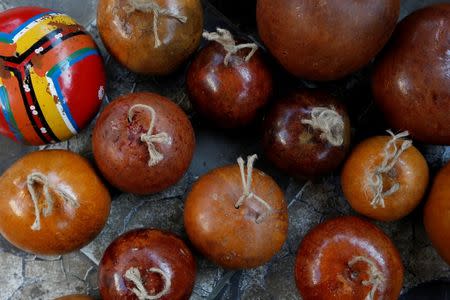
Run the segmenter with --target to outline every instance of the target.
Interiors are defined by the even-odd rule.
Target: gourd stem
[[[39,199],[40,195],[37,194],[34,185],[37,184],[41,184],[44,196],[45,201],[45,205],[42,209],[42,213],[45,218],[52,214],[54,203],[53,197],[51,196],[50,189],[51,189],[68,204],[75,208],[80,206],[76,198],[62,190],[58,188],[51,186],[49,182],[48,177],[41,173],[37,172],[33,172],[27,176],[27,188],[32,200],[34,206],[35,214],[35,220],[31,227],[32,231],[39,231],[41,228],[41,209],[39,203]]]
[[[309,125],[315,130],[319,130],[322,132],[320,137],[332,145],[338,147],[342,145],[344,140],[344,122],[342,117],[334,108],[320,107],[314,107],[311,111],[311,119],[302,119],[300,123]]]
[[[128,114],[128,119],[129,123],[131,123],[137,109],[141,109],[145,110],[149,113],[151,118],[149,128],[147,133],[141,135],[141,141],[146,143],[148,147],[149,158],[148,165],[151,167],[156,165],[164,159],[164,155],[157,150],[154,143],[169,144],[171,143],[171,138],[167,133],[163,132],[156,134],[152,133],[154,129],[156,116],[156,112],[151,106],[142,104],[135,104],[129,109]]]
[[[402,140],[402,143],[400,147],[397,146],[397,142],[403,138],[407,137],[409,134],[407,130],[396,135],[390,130],[386,130],[392,137],[386,145],[384,149],[384,154],[382,163],[377,168],[369,183],[370,186],[374,194],[371,204],[373,208],[377,208],[377,206],[385,207],[385,197],[392,195],[397,192],[400,188],[400,184],[396,182],[386,191],[384,191],[383,175],[391,171],[399,160],[401,155],[409,148],[413,145],[411,140]]]
[[[126,272],[124,278],[132,282],[136,286],[130,290],[138,297],[139,300],[152,300],[159,299],[169,293],[171,287],[171,283],[170,279],[165,272],[158,268],[151,268],[147,271],[151,273],[156,273],[162,276],[164,283],[164,287],[162,291],[154,295],[149,295],[143,283],[139,269],[134,267],[130,267]]]
[[[262,204],[266,209],[266,213],[262,214],[256,218],[255,222],[259,224],[269,215],[272,210],[272,208],[266,201],[255,194],[251,191],[252,187],[253,167],[254,162],[257,158],[257,154],[247,157],[247,174],[245,171],[245,162],[240,156],[237,161],[240,169],[241,179],[242,180],[243,192],[240,198],[235,204],[235,208],[239,208],[246,200],[253,199],[257,201]]]
[[[125,10],[127,13],[131,13],[135,11],[148,12],[153,12],[153,31],[155,43],[154,42],[154,47],[157,48],[161,46],[161,43],[158,32],[158,22],[160,16],[164,16],[177,19],[180,23],[187,23],[187,17],[172,12],[167,9],[162,8],[155,3],[154,1],[150,0],[128,0],[129,4],[128,6],[125,6]]]
[[[226,52],[226,57],[225,55],[224,62],[225,66],[228,66],[231,56],[231,55],[236,54],[239,50],[247,48],[251,49],[250,53],[245,57],[245,62],[248,62],[257,50],[258,46],[254,43],[248,43],[237,45],[235,40],[230,31],[221,28],[217,28],[215,32],[206,32],[208,31],[203,32],[203,37],[208,40],[217,42],[222,45]]]

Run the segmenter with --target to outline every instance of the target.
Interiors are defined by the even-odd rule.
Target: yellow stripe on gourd
[[[66,15],[53,15],[42,19],[20,36],[20,37],[16,42],[17,47],[16,51],[21,55],[25,52],[37,42],[42,38],[62,25],[77,25],[76,21],[70,17]]]
[[[65,140],[69,138],[73,135],[65,123],[61,115],[56,106],[55,99],[51,94],[48,87],[48,82],[46,77],[41,77],[36,74],[33,69],[30,69],[30,75],[35,94],[40,107],[42,111],[43,115],[50,127],[54,134],[61,140]]]

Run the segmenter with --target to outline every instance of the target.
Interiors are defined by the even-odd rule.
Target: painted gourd
[[[39,145],[63,141],[70,138],[86,126],[99,110],[104,93],[105,75],[103,61],[94,40],[77,22],[67,15],[36,7],[21,7],[0,12],[0,133],[18,142],[33,145]]]

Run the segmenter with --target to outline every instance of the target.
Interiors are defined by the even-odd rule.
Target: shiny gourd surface
[[[44,150],[28,154],[12,165],[0,178],[1,199],[0,204],[0,232],[7,240],[20,249],[34,254],[47,255],[58,255],[77,250],[95,238],[103,228],[109,215],[111,202],[109,193],[87,160],[75,153],[64,150]],[[37,181],[32,185],[37,196],[38,212],[34,206],[27,180],[30,174],[40,174],[48,180],[49,193],[52,199],[51,210],[49,214],[45,215],[45,209],[49,207],[44,186]],[[40,218],[40,228],[33,227],[37,217],[37,211]],[[66,198],[72,198],[75,204],[70,203]]]

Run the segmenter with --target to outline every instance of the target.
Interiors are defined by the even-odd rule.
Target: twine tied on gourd
[[[157,48],[161,46],[161,43],[158,32],[158,22],[160,16],[164,16],[177,19],[180,23],[187,23],[187,17],[181,15],[170,11],[170,10],[161,7],[157,5],[154,1],[150,0],[128,0],[128,5],[124,7],[125,12],[129,14],[135,11],[148,12],[153,12],[153,31],[155,43],[154,42],[154,47]]]
[[[371,260],[366,257],[362,256],[354,256],[352,260],[348,262],[348,266],[351,268],[358,263],[365,263],[369,266],[367,273],[370,279],[362,281],[363,286],[372,286],[371,290],[365,298],[365,300],[375,300],[375,294],[378,288],[385,280],[383,273],[379,270],[376,264]]]
[[[396,135],[390,130],[386,130],[392,137],[386,145],[384,149],[383,161],[382,161],[381,165],[377,167],[374,174],[370,180],[369,184],[374,194],[374,196],[371,202],[372,207],[375,208],[378,206],[385,207],[385,202],[384,197],[389,196],[395,193],[400,189],[400,185],[398,182],[394,184],[386,191],[384,191],[383,175],[389,173],[394,167],[399,160],[401,155],[409,148],[413,145],[411,140],[401,140],[408,136],[410,132],[406,131],[402,132]],[[400,147],[396,146],[398,141],[402,141]]]
[[[151,273],[156,273],[162,276],[164,283],[164,287],[162,291],[154,295],[150,295],[147,291],[144,285],[139,269],[135,267],[131,267],[125,272],[124,278],[130,281],[136,286],[130,289],[136,296],[140,300],[152,300],[159,299],[169,293],[171,286],[171,282],[169,278],[164,271],[158,268],[151,268],[147,271]]]
[[[146,143],[148,148],[149,158],[148,165],[151,167],[156,165],[164,159],[164,155],[157,150],[154,143],[171,144],[171,140],[170,136],[165,132],[161,132],[153,135],[154,125],[155,127],[156,113],[152,106],[141,104],[135,104],[129,109],[128,114],[128,119],[129,123],[131,123],[135,114],[136,109],[141,109],[145,110],[149,113],[151,118],[149,128],[147,133],[141,135],[140,140]]]
[[[242,157],[239,157],[237,161],[240,169],[241,179],[242,180],[243,192],[239,200],[235,203],[235,207],[238,208],[247,200],[254,199],[263,205],[267,210],[267,211],[256,218],[256,223],[261,223],[272,211],[272,207],[264,200],[257,195],[253,193],[252,188],[253,166],[254,162],[257,158],[256,154],[247,157],[247,172],[245,172],[245,163]]]
[[[80,207],[76,198],[62,190],[56,187],[51,186],[47,176],[41,173],[37,172],[33,172],[27,176],[27,188],[33,202],[34,207],[35,211],[35,220],[31,227],[32,231],[39,231],[41,228],[41,219],[40,215],[42,209],[42,214],[45,218],[52,214],[54,205],[54,200],[51,194],[50,189],[66,203],[74,208]],[[44,196],[45,204],[42,208],[39,204],[40,194],[39,196],[34,188],[35,184],[41,184]]]
[[[326,141],[332,145],[338,147],[342,145],[344,140],[344,121],[342,117],[333,107],[329,108],[325,107],[315,107],[311,109],[311,119],[302,119],[300,123],[309,125],[315,130],[319,130],[322,132],[320,138]]]
[[[203,32],[203,37],[210,41],[214,41],[222,45],[226,52],[225,56],[224,61],[225,66],[228,66],[231,56],[237,53],[239,50],[247,48],[251,49],[250,53],[244,58],[245,62],[248,62],[257,50],[258,46],[254,43],[246,43],[237,45],[235,40],[233,36],[230,31],[218,27],[216,32],[206,32],[208,31]]]

